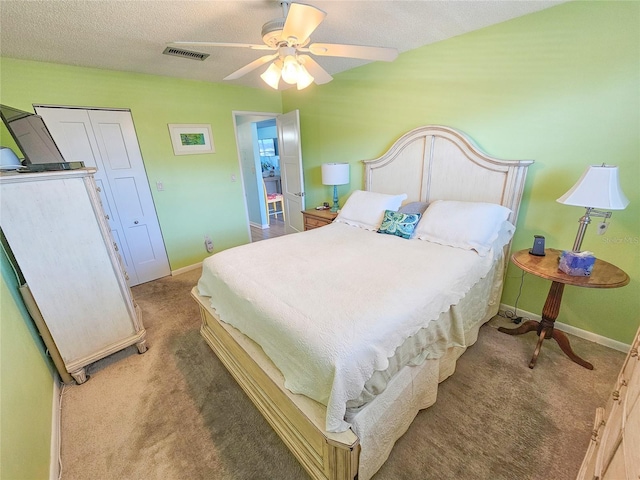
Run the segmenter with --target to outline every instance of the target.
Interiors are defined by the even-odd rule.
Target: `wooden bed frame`
[[[444,126],[425,126],[410,131],[397,140],[387,152],[377,159],[365,161],[365,188],[372,191],[392,194],[407,193],[408,201],[458,200],[497,203],[513,210],[509,220],[515,225],[524,186],[527,168],[533,161],[508,161],[496,159],[481,152],[462,132]],[[360,446],[358,437],[350,430],[340,433],[331,433],[324,430],[326,407],[304,396],[290,393],[284,386],[283,376],[258,345],[231,326],[219,320],[207,297],[201,297],[195,286],[191,293],[199,305],[202,319],[201,334],[222,362],[311,477],[315,479],[347,480],[357,478],[359,464]]]

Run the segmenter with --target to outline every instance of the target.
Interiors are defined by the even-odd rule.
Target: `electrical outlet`
[[[231,180],[232,182],[236,182],[236,175],[234,174],[231,175]]]
[[[214,247],[213,243],[211,239],[208,235],[205,235],[205,239],[204,243],[206,251],[210,253],[212,253],[214,249]]]
[[[164,187],[163,182],[159,181],[156,182],[157,190],[160,191],[164,191]]]

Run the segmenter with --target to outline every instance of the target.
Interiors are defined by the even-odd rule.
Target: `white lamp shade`
[[[292,85],[297,83],[300,72],[300,66],[296,58],[292,54],[285,57],[281,73],[283,81],[287,83]]]
[[[7,147],[0,147],[0,168],[7,169],[18,167],[22,166],[20,161],[16,155],[13,150]]]
[[[325,185],[343,185],[349,183],[349,163],[326,163],[321,165],[322,177],[322,183]]]
[[[591,208],[611,210],[620,210],[625,208],[629,203],[629,201],[621,190],[617,166],[601,165],[603,166],[589,166],[574,186],[566,193],[556,200],[562,204]]]
[[[278,88],[282,70],[279,61],[274,61],[268,68],[265,72],[260,75],[260,76],[268,85],[277,90]]]
[[[301,90],[307,87],[314,81],[314,77],[309,74],[309,73],[303,65],[300,65],[299,74],[297,82],[297,90]]]

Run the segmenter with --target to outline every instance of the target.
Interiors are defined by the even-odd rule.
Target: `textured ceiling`
[[[201,47],[188,49],[211,54],[204,62],[163,55],[163,50],[171,41],[197,41],[251,43],[262,43],[260,30],[265,22],[283,16],[279,0],[226,1],[98,0],[48,0],[42,1],[0,0],[0,54],[7,57],[218,82],[229,74],[266,53],[243,48]],[[352,44],[393,47],[402,52],[556,5],[562,1],[529,0],[457,1],[349,1],[321,0],[304,2],[324,10],[328,15],[311,37],[312,42]],[[315,57],[329,73],[334,74],[367,63],[361,60]],[[231,83],[269,89],[259,78],[264,66]]]

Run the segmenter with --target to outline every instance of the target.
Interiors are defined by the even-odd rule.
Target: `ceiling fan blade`
[[[321,43],[314,43],[307,48],[313,55],[323,56],[344,57],[378,61],[392,61],[396,59],[398,55],[398,51],[394,48],[348,45]]]
[[[261,66],[278,57],[278,54],[274,54],[272,55],[266,55],[259,58],[248,64],[224,78],[224,80],[234,80],[239,78],[243,76],[253,70]]]
[[[334,78],[311,57],[307,55],[299,55],[298,58],[302,60],[302,63],[307,70],[314,78],[314,82],[319,85],[324,84],[329,82]]]
[[[184,46],[209,47],[213,46],[218,47],[233,47],[248,48],[256,50],[269,50],[273,51],[277,49],[264,45],[254,44],[232,43],[206,42],[188,42],[178,41],[176,42],[172,42],[168,45],[173,46]]]
[[[291,3],[285,22],[281,36],[285,40],[294,37],[299,45],[304,44],[312,33],[320,24],[326,16],[325,12],[309,5],[295,3]]]

